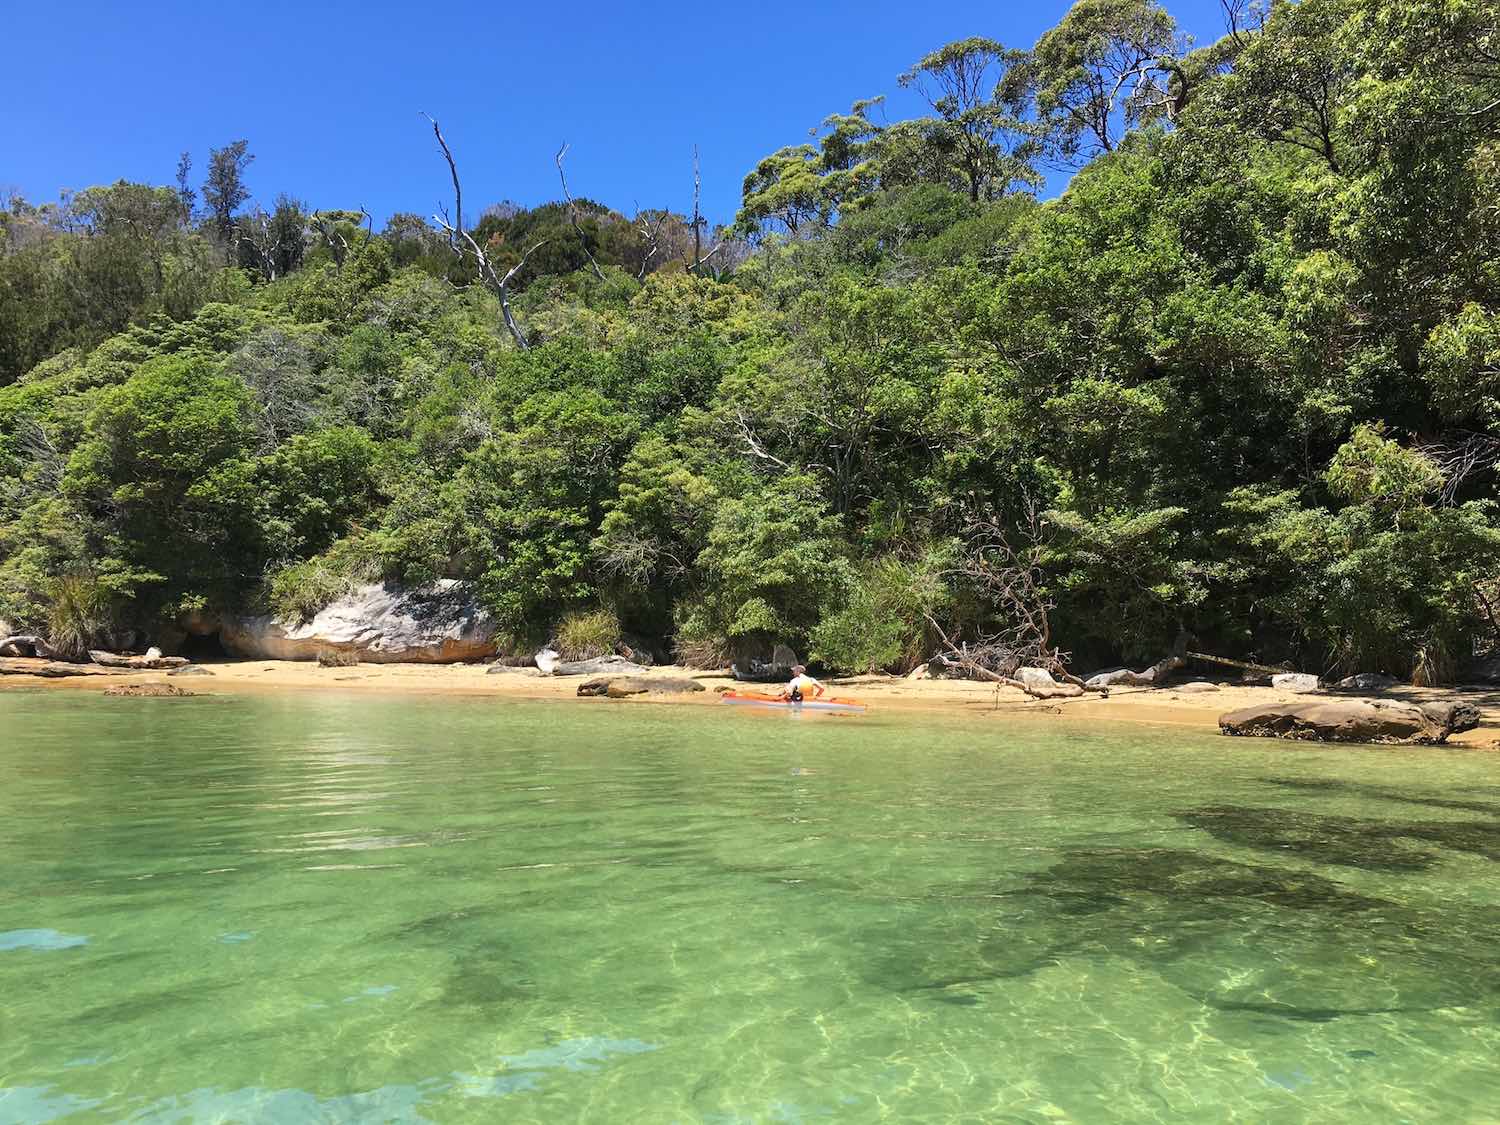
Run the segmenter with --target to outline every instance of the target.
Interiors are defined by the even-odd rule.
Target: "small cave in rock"
[[[208,633],[187,635],[182,642],[177,653],[195,663],[222,661],[230,658],[230,654],[224,646],[219,631]]]

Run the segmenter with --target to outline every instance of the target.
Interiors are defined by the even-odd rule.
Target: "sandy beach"
[[[643,678],[648,680],[691,678],[705,685],[702,693],[640,695],[621,700],[578,697],[577,688],[587,677],[545,676],[533,669],[518,669],[496,674],[479,664],[363,664],[346,667],[323,667],[311,662],[273,661],[224,661],[199,664],[209,675],[96,669],[86,675],[52,678],[19,673],[0,676],[0,689],[36,688],[100,692],[117,683],[170,683],[197,694],[322,691],[400,693],[569,701],[583,706],[717,705],[720,692],[736,685],[728,675],[669,666],[648,669]],[[1256,704],[1307,699],[1278,689],[1220,682],[1211,690],[1182,690],[1182,685],[1159,688],[1116,688],[1105,699],[1093,694],[1078,698],[1046,701],[1031,699],[1015,688],[970,681],[872,676],[825,679],[834,694],[856,698],[875,711],[969,715],[979,718],[1004,714],[1033,716],[1064,715],[1075,720],[1164,724],[1213,733],[1221,713]],[[1484,688],[1425,689],[1399,687],[1374,697],[1415,701],[1462,698],[1478,706],[1484,719],[1479,728],[1453,737],[1448,744],[1471,748],[1500,748],[1500,690]]]

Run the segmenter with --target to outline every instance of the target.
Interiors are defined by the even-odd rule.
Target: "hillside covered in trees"
[[[174,186],[116,183],[39,207],[14,198],[0,215],[0,620],[77,650],[127,629],[170,646],[187,618],[264,609],[307,615],[357,582],[471,579],[518,649],[571,629],[622,630],[694,663],[786,642],[837,669],[909,668],[939,642],[1014,636],[1042,608],[1049,640],[1084,665],[1159,657],[1183,640],[1233,656],[1442,681],[1494,644],[1500,558],[1500,10],[1484,0],[1315,0],[1228,9],[1223,39],[1194,46],[1152,0],[1080,0],[1054,30],[1023,50],[979,37],[944,46],[892,79],[927,99],[928,116],[892,122],[868,99],[827,117],[814,139],[768,155],[749,171],[735,227],[713,230],[694,211],[625,214],[569,194],[541,208],[490,207],[469,227],[460,201],[439,219],[308,210],[290,194],[260,205],[244,189],[245,141],[212,152],[201,182],[185,154]],[[1044,170],[1077,169],[1061,198],[1037,201]],[[434,190],[451,184],[443,149],[433,144]]]

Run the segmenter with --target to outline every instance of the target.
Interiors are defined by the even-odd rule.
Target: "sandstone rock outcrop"
[[[1422,704],[1366,700],[1339,700],[1302,703],[1273,703],[1244,708],[1224,714],[1219,719],[1220,728],[1226,735],[1244,735],[1315,741],[1371,743],[1442,744],[1450,735],[1474,729],[1480,722],[1479,710],[1467,703],[1434,703]]]
[[[490,614],[479,605],[469,584],[447,578],[427,587],[408,589],[393,583],[364,585],[331,603],[307,621],[277,619],[270,616],[227,618],[221,623],[220,638],[226,650],[234,655],[256,659],[312,661],[329,651],[348,653],[364,663],[451,663],[484,659],[496,653],[496,626]]]

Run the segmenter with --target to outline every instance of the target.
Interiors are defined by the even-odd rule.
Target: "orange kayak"
[[[723,692],[720,698],[726,704],[782,709],[795,712],[807,711],[860,713],[866,711],[866,705],[857,700],[837,697],[822,697],[793,702],[777,694],[742,691]]]

